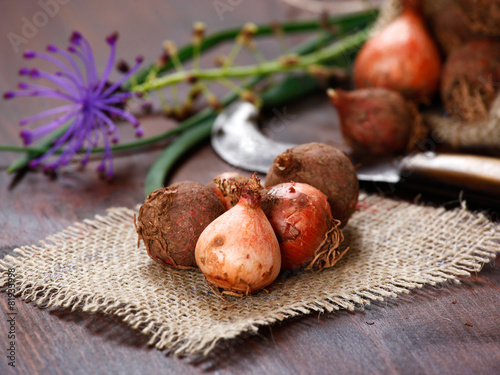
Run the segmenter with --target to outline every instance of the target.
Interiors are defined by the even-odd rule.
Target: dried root
[[[468,122],[485,120],[489,117],[488,108],[490,105],[491,99],[490,97],[494,92],[493,88],[489,89],[485,84],[484,90],[474,89],[471,86],[464,78],[460,78],[451,91],[451,96],[454,106],[452,114]],[[490,91],[490,96],[485,94]],[[486,91],[483,95],[482,91]]]
[[[339,229],[340,221],[334,219],[332,227],[326,234],[324,240],[315,252],[313,260],[305,267],[305,270],[314,272],[316,273],[321,271],[326,268],[329,268],[335,265],[349,249],[349,247],[340,247],[340,246],[344,240],[344,236],[341,230]]]

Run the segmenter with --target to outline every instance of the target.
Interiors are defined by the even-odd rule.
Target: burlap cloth
[[[491,222],[483,214],[472,213],[464,208],[451,210],[422,206],[379,197],[362,195],[358,210],[343,230],[350,249],[337,265],[318,273],[300,273],[279,277],[266,294],[265,290],[256,295],[241,298],[229,296],[225,302],[211,291],[198,271],[172,271],[163,269],[149,258],[143,245],[137,248],[137,235],[133,223],[136,210],[125,208],[111,208],[106,216],[84,221],[36,245],[19,248],[0,261],[1,269],[15,268],[17,295],[44,307],[61,307],[92,312],[100,311],[120,317],[132,327],[151,337],[150,342],[160,349],[167,349],[179,355],[207,353],[221,340],[233,338],[245,332],[256,333],[259,327],[292,317],[317,311],[332,311],[342,308],[351,309],[425,285],[453,281],[478,271],[500,251],[500,224]],[[1,286],[7,284],[6,272],[2,272]]]
[[[432,139],[437,143],[444,143],[460,149],[470,149],[485,148],[490,149],[496,152],[500,149],[500,92],[498,92],[496,98],[489,111],[489,118],[486,120],[470,122],[466,122],[445,116],[447,114],[423,113],[423,120],[430,130]],[[398,16],[401,10],[401,0],[387,0],[381,6],[380,13],[373,32],[377,32]],[[424,13],[427,19],[431,18],[432,14],[448,7],[457,0],[422,0]]]

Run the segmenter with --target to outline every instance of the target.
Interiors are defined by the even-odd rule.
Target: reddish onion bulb
[[[238,204],[214,220],[201,234],[196,245],[195,254],[196,263],[206,278],[207,282],[226,291],[249,294],[257,291],[271,284],[279,274],[281,266],[281,256],[278,241],[272,227],[261,208],[261,184],[255,173],[243,187]]]
[[[392,89],[401,93],[407,99],[424,102],[428,102],[438,89],[441,65],[440,56],[438,49],[432,38],[426,29],[420,10],[420,2],[416,0],[403,0],[403,11],[397,18],[367,41],[355,59],[354,68],[354,79],[358,88],[377,87]]]
[[[273,186],[266,193],[262,202],[262,207],[272,226],[279,241],[281,253],[281,270],[291,270],[309,264],[331,228],[333,224],[331,209],[325,194],[310,185],[303,183],[290,182]]]
[[[410,104],[398,92],[381,88],[368,88],[348,92],[339,89],[335,90],[330,89],[327,91],[332,103],[337,109],[341,124],[341,130],[346,142],[356,153],[365,153],[377,155],[382,155],[403,152],[409,143],[415,117]]]

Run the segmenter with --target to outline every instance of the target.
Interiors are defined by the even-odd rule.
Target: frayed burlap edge
[[[360,209],[351,220],[349,225],[345,228],[347,238],[355,242],[357,229],[368,226],[377,233],[385,229],[376,227],[378,215],[387,212],[405,211],[403,216],[411,218],[406,211],[410,211],[417,217],[428,217],[432,214],[436,221],[456,226],[465,221],[474,235],[474,246],[467,244],[470,248],[453,261],[413,274],[399,276],[395,275],[381,283],[361,283],[358,287],[348,291],[340,289],[325,290],[312,300],[299,296],[292,302],[276,308],[272,313],[265,316],[256,316],[226,325],[220,332],[188,338],[184,337],[163,322],[142,312],[142,306],[117,300],[111,296],[102,295],[98,293],[80,293],[70,288],[58,287],[56,283],[50,283],[34,277],[16,280],[16,294],[27,301],[32,301],[41,307],[59,307],[82,310],[88,312],[103,312],[119,317],[132,327],[151,337],[149,344],[154,345],[159,349],[167,349],[178,355],[184,355],[201,353],[208,354],[219,341],[234,338],[245,332],[256,333],[260,326],[268,325],[289,318],[313,312],[330,312],[341,309],[353,310],[357,306],[361,306],[390,297],[395,297],[400,293],[408,293],[411,289],[451,281],[459,282],[457,278],[469,276],[473,272],[477,272],[499,252],[499,234],[500,225],[492,223],[484,215],[468,212],[465,208],[448,211],[442,208],[433,208],[390,200],[374,196],[361,196]],[[100,231],[113,231],[118,228],[133,230],[133,216],[138,211],[125,208],[111,208],[106,216],[96,216],[94,220],[86,220],[40,242],[40,245],[25,246],[13,251],[17,256],[7,255],[0,263],[0,268],[6,270],[12,266],[22,273],[23,265],[30,263],[30,259],[40,253],[56,249],[72,242],[78,242],[95,234]],[[179,271],[180,276],[189,282],[202,280],[197,271]],[[279,294],[279,289],[287,286],[288,279],[271,288],[270,295]],[[304,274],[299,277],[309,278],[327,276],[323,272],[318,274]],[[7,280],[6,271],[0,279],[0,285],[6,286]],[[346,263],[343,272],[348,274],[357,270],[348,268]],[[216,299],[220,307],[219,312],[225,309],[224,302]],[[338,272],[337,266],[324,272]],[[212,295],[204,294],[201,298],[217,298]],[[228,301],[229,305],[239,303],[243,298],[236,301]],[[251,299],[256,297],[247,297],[246,303],[252,303]],[[152,266],[151,270],[155,272],[161,268]],[[145,249],[140,255],[146,258]],[[166,320],[176,317],[164,316]]]

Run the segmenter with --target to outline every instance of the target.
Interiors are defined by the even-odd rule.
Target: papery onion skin
[[[341,221],[340,227],[344,227],[355,210],[358,201],[359,187],[356,171],[349,158],[344,152],[337,148],[323,143],[313,142],[296,146],[287,150],[276,157],[266,177],[265,185],[267,189],[281,183],[294,181],[309,184],[324,193],[328,198],[333,218]]]
[[[277,185],[267,190],[262,201],[262,207],[276,234],[280,246],[282,263],[281,270],[290,270],[305,266],[311,262],[316,251],[325,239],[327,232],[331,229],[333,222],[331,211],[326,195],[317,189],[307,184],[291,182]]]
[[[398,17],[366,42],[355,59],[353,71],[355,83],[358,88],[375,87],[381,87],[391,89],[400,92],[405,98],[419,102],[429,102],[437,91],[441,68],[441,59],[439,51],[435,43],[426,28],[419,10],[419,1],[411,0],[403,0],[403,11]]]
[[[410,105],[398,92],[382,88],[367,88],[348,92],[339,89],[327,91],[333,105],[337,108],[341,125],[341,130],[345,140],[354,152],[377,155],[387,155],[401,153],[405,150],[410,139],[414,117]]]
[[[213,221],[202,233],[198,240],[195,251],[196,263],[205,276],[208,283],[228,291],[249,294],[254,293],[272,283],[279,274],[281,266],[281,255],[278,241],[272,227],[260,206],[261,196],[261,187],[257,177],[253,176],[251,180],[243,187],[240,200],[238,204]]]
[[[249,180],[249,178],[236,172],[225,172],[218,175],[210,182],[206,186],[210,188],[219,198],[224,206],[227,211],[238,203],[243,185]]]
[[[136,227],[139,240],[143,240],[149,256],[162,266],[172,266],[181,268],[190,267],[196,267],[195,256],[195,247],[199,236],[208,225],[225,211],[218,197],[207,187],[197,182],[189,181],[182,181],[151,192],[140,209],[137,219]]]

